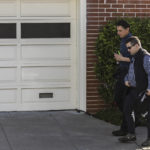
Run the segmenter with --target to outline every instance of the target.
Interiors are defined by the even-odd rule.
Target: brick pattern
[[[113,19],[117,17],[150,17],[150,0],[87,0],[87,112],[93,114],[100,110],[101,109],[105,108],[106,106],[103,101],[100,97],[97,89],[99,84],[100,84],[96,78],[94,71],[94,65],[96,61],[96,57],[94,53],[95,49],[95,45],[99,30],[108,20]]]

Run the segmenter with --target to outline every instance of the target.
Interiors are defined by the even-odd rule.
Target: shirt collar
[[[124,40],[125,40],[132,36],[131,32],[130,34],[129,32],[128,35],[127,35],[123,38],[121,39]]]

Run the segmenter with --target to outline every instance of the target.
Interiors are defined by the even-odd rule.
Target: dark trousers
[[[123,112],[125,117],[126,123],[127,121],[128,131],[129,133],[134,134],[135,132],[135,123],[132,116],[131,115],[137,105],[135,104],[137,104],[137,100],[138,94],[135,88],[129,88],[129,90],[124,102],[124,107]],[[145,110],[146,108],[145,113],[147,109],[148,110],[147,121],[148,138],[150,138],[150,96],[146,98],[148,99],[147,108],[146,106],[142,106],[142,103],[140,107],[144,107]],[[140,111],[141,111],[139,107],[137,108],[139,109],[138,116],[141,115]],[[138,121],[138,118],[134,118],[137,119]]]
[[[116,74],[116,78],[117,80],[115,88],[115,94],[114,99],[121,112],[123,113],[123,108],[125,97],[127,93],[128,89],[125,85],[124,82],[124,78],[127,73],[128,70],[125,68],[120,68]],[[123,115],[121,127],[121,130],[126,131],[127,131],[127,123],[124,115]]]
[[[147,122],[148,134],[148,138],[150,138],[150,101],[149,103],[149,108],[147,118]],[[149,98],[149,100],[150,100],[150,99]]]
[[[133,116],[131,115],[134,110],[134,108],[137,98],[137,92],[135,88],[129,88],[128,93],[125,99],[124,104],[123,112],[125,119],[127,123],[127,127],[128,133],[134,134],[135,132],[135,123],[133,119]]]

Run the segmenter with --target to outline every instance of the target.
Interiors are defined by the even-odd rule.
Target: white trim
[[[80,0],[79,5],[79,29],[78,31],[80,32],[78,37],[80,38],[78,38],[79,44],[79,62],[78,66],[79,70],[79,86],[78,91],[79,95],[78,99],[79,97],[79,110],[87,111],[86,110],[86,0]]]

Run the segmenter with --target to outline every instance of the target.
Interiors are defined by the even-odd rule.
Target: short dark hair
[[[129,23],[124,20],[119,20],[121,21],[118,21],[116,25],[119,26],[121,26],[125,29],[130,28],[130,25],[128,24]]]
[[[132,36],[128,38],[125,43],[126,44],[130,42],[132,46],[133,45],[135,45],[138,44],[141,48],[141,43],[138,37],[136,36]]]

